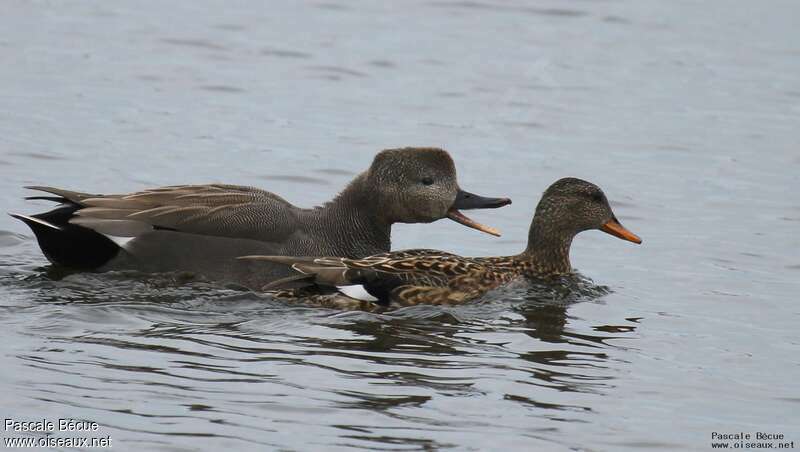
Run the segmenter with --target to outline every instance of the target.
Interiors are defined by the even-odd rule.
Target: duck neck
[[[391,222],[385,220],[381,215],[378,200],[374,199],[374,191],[369,189],[366,183],[366,174],[361,174],[354,179],[344,190],[331,201],[320,208],[320,224],[325,230],[321,232],[329,238],[330,250],[326,250],[327,254],[338,256],[354,258],[365,257],[377,253],[389,251],[391,246],[390,238],[391,230]]]
[[[535,215],[530,228],[527,249],[519,256],[530,263],[530,273],[534,276],[569,273],[572,269],[569,258],[570,247],[575,234],[571,231],[559,228],[543,219],[541,215]]]

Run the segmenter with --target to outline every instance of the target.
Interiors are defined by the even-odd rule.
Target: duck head
[[[569,251],[573,237],[583,231],[597,229],[627,241],[639,244],[643,241],[636,235],[621,225],[613,212],[605,195],[599,187],[587,181],[575,178],[563,178],[552,184],[544,193],[536,209],[529,233],[528,246],[525,253],[532,256],[540,273],[564,273],[571,270],[569,259]]]
[[[495,229],[475,222],[459,211],[464,210],[502,207],[511,203],[509,198],[492,198],[476,195],[463,190],[459,187],[454,163],[451,157],[446,151],[436,148],[404,148],[385,150],[377,154],[365,175],[367,187],[377,199],[377,205],[384,220],[390,223],[429,223],[446,217],[464,225],[499,237],[499,232]]]
[[[539,217],[549,229],[559,230],[574,236],[580,232],[592,229],[598,229],[617,237],[638,244],[642,243],[640,238],[622,226],[615,216],[603,191],[597,186],[587,181],[575,178],[563,178],[552,184],[544,193],[536,209],[535,218]]]

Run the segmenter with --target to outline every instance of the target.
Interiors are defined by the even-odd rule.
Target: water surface
[[[376,150],[407,145],[443,146],[455,156],[462,186],[470,191],[515,199],[512,206],[473,215],[505,232],[499,240],[444,220],[430,225],[395,226],[394,248],[434,247],[469,255],[510,254],[523,248],[531,213],[542,190],[561,176],[585,177],[604,188],[621,222],[645,239],[639,248],[593,230],[575,240],[572,261],[586,279],[558,289],[537,286],[503,292],[483,302],[452,308],[416,307],[382,315],[287,306],[260,295],[168,276],[65,274],[48,267],[26,227],[8,217],[0,220],[0,355],[0,415],[22,420],[69,418],[97,421],[119,450],[275,449],[288,450],[709,450],[712,432],[779,432],[798,444],[800,239],[800,138],[800,66],[796,3],[607,1],[529,2],[430,1],[410,2],[241,2],[10,2],[4,6],[0,43],[0,205],[7,211],[33,212],[46,206],[22,200],[24,185],[45,184],[93,192],[119,192],[175,183],[229,182],[265,187],[304,207],[324,202],[368,165]]]

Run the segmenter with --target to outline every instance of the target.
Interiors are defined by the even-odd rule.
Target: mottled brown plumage
[[[622,227],[616,219],[602,191],[595,185],[579,179],[567,178],[556,182],[545,191],[538,205],[530,228],[528,246],[518,255],[493,257],[464,257],[436,250],[420,249],[383,253],[360,259],[336,257],[308,258],[264,256],[249,256],[245,259],[263,260],[291,265],[301,276],[293,277],[292,282],[304,281],[310,289],[293,293],[282,292],[281,296],[286,299],[315,290],[360,284],[376,299],[377,305],[456,304],[475,299],[493,289],[522,278],[544,278],[570,273],[569,250],[573,237],[579,232],[590,229],[599,229],[635,243],[642,242],[639,238]],[[315,295],[312,301],[326,300],[326,306],[351,307],[355,305],[340,294]],[[280,287],[283,281],[276,281],[265,289]]]

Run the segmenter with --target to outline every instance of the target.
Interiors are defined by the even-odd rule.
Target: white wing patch
[[[123,220],[101,219],[81,216],[79,215],[70,219],[69,222],[95,231],[104,235],[111,235],[119,237],[135,237],[144,234],[153,230],[153,226],[143,222],[132,220]]]
[[[124,237],[114,236],[105,234],[101,234],[104,236],[119,246],[119,247],[127,250],[127,246],[134,240],[137,238],[135,237]]]
[[[379,300],[367,292],[363,285],[348,285],[346,286],[337,286],[337,289],[342,293],[347,296],[358,300],[374,302]]]
[[[154,230],[152,226],[146,223],[132,220],[116,220],[86,217],[78,215],[70,219],[69,222],[92,230],[106,237],[121,248],[128,250],[131,242],[141,235]]]

